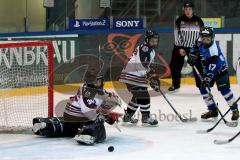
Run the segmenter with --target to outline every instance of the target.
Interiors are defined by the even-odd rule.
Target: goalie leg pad
[[[94,143],[99,143],[103,142],[106,138],[106,133],[105,129],[104,124],[103,122],[93,122],[89,124],[80,129],[79,133],[75,136],[75,138],[79,143],[83,143],[90,144],[89,140],[94,140]],[[88,141],[84,142],[82,138],[83,138]]]
[[[43,136],[48,137],[59,137],[63,136],[63,128],[64,124],[60,121],[60,119],[56,117],[51,117],[53,118],[34,118],[33,121],[33,130],[34,134]],[[36,128],[39,126],[38,131]]]

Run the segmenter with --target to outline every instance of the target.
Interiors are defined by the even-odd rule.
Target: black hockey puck
[[[108,149],[109,152],[113,152],[114,151],[114,147],[113,146],[109,146]]]

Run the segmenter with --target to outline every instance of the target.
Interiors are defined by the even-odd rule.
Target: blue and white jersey
[[[200,43],[199,47],[200,55],[201,56],[203,61],[204,61],[204,66],[205,72],[206,74],[210,73],[214,75],[215,76],[223,72],[227,71],[227,64],[224,56],[218,44],[214,41],[212,45],[208,48],[205,48],[203,44],[204,43]]]

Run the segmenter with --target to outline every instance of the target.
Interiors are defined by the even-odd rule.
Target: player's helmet
[[[89,70],[91,71],[87,71],[85,75],[84,79],[85,85],[86,83],[89,87],[102,88],[103,86],[103,80],[104,82],[103,77],[102,75],[98,75],[98,72],[94,70]],[[100,83],[96,82],[100,80]]]
[[[183,8],[190,7],[193,9],[194,8],[194,4],[192,2],[188,1],[184,3]]]
[[[203,37],[201,38],[206,37],[207,37],[211,38],[211,42],[208,44],[204,44],[206,48],[207,47],[211,46],[214,40],[215,35],[213,29],[210,27],[204,27],[200,32],[200,37]]]
[[[201,30],[200,35],[202,37],[212,37],[210,38],[214,39],[214,32],[212,28],[210,27],[205,27]]]
[[[145,34],[145,42],[148,43],[151,38],[155,38],[159,40],[159,34],[155,31],[151,30],[147,30]]]

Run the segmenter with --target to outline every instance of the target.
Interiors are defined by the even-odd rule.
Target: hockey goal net
[[[17,131],[24,130],[32,126],[32,119],[35,117],[47,117],[53,115],[53,47],[51,42],[45,41],[7,41],[3,42],[0,42],[0,132],[9,131]]]

